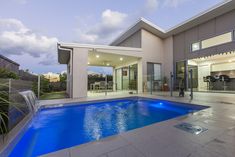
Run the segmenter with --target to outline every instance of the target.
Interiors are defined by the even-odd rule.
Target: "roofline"
[[[158,37],[165,38],[171,36],[177,33],[179,33],[191,28],[204,22],[206,21],[204,21],[194,24],[189,28],[186,26],[196,20],[201,20],[199,19],[208,14],[209,14],[214,11],[214,12],[218,10],[225,5],[230,3],[234,3],[234,5],[231,5],[232,7],[233,8],[227,11],[228,12],[234,9],[235,9],[235,2],[232,1],[234,0],[226,0],[228,1],[223,1],[196,15],[182,22],[181,23],[166,30],[165,30],[142,17],[136,22],[128,28],[109,44],[112,45],[117,45],[123,41],[136,32],[145,28],[140,24],[146,24],[150,27],[151,27],[161,35],[161,36]],[[133,29],[137,29],[135,32],[128,35],[127,34],[133,30]],[[214,17],[210,17],[207,21],[211,19],[216,18]],[[182,30],[180,30],[181,27],[185,27],[187,28],[182,28]],[[223,12],[219,15],[221,15],[225,12]],[[128,37],[124,37],[126,34],[127,36]],[[124,39],[120,39],[123,37]],[[134,28],[137,27],[139,28]]]
[[[2,58],[13,64],[18,65],[16,66],[20,66],[21,65],[12,60],[0,54],[0,58]]]
[[[201,12],[190,18],[180,23],[175,26],[172,27],[167,30],[166,33],[168,33],[178,28],[179,27],[184,25],[198,18],[199,18],[204,15],[210,13],[210,12],[215,10],[222,6],[223,6],[228,3],[234,0],[225,0],[227,1],[223,1],[211,7],[206,10]]]
[[[58,45],[64,48],[64,47],[69,48],[82,48],[97,49],[102,49],[117,50],[136,51],[142,51],[142,49],[140,48],[125,47],[115,46],[100,45],[86,44],[73,43],[69,43],[59,42]]]

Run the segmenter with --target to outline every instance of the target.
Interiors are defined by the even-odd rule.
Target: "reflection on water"
[[[123,132],[127,130],[127,119],[132,118],[134,113],[132,112],[134,107],[135,107],[135,104],[131,104],[127,103],[117,103],[117,105],[115,105],[108,103],[103,106],[91,106],[87,107],[85,111],[84,121],[84,128],[87,133],[91,138],[92,139],[98,140],[105,135],[103,135],[103,130],[111,130],[115,132],[115,133],[119,133]]]

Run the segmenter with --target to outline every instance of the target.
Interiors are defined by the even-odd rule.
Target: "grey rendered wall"
[[[137,48],[141,48],[141,31],[138,31],[132,35],[128,38],[119,44],[115,46],[131,47]]]
[[[206,56],[207,55],[216,54],[230,51],[235,50],[235,44],[234,42],[221,45],[201,50],[194,52],[190,52],[190,47],[193,42],[205,39],[231,31],[235,28],[235,10],[232,11],[227,13],[211,20],[207,22],[192,28],[188,30],[173,36],[174,62],[183,60]]]

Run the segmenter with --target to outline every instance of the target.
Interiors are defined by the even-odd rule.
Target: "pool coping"
[[[77,153],[79,153],[78,151],[82,150],[83,152],[84,147],[88,147],[93,145],[95,147],[103,142],[109,141],[109,140],[114,142],[115,140],[116,142],[119,137],[125,136],[125,134],[131,134],[139,131],[140,130],[144,130],[148,128],[153,126],[157,126],[166,124],[170,123],[169,127],[171,126],[175,126],[175,124],[179,124],[181,120],[185,121],[184,120],[189,118],[193,116],[193,114],[188,114],[184,115],[177,117],[164,121],[155,123],[139,128],[134,129],[129,131],[114,135],[103,138],[97,141],[93,141],[75,146],[57,151],[47,154],[42,155],[42,157],[53,157],[58,155],[59,156],[67,157],[71,157],[71,154],[73,154],[73,151],[77,149]],[[161,97],[155,96],[149,95],[151,96],[136,96],[140,98],[142,98],[141,97],[149,99],[156,99],[168,101],[172,102],[181,103],[188,105],[196,105],[201,104],[198,106],[203,106],[210,107],[198,111],[195,113],[200,114],[200,112],[204,112],[213,108],[212,103],[214,102],[202,102],[198,101],[194,102],[190,100],[180,99],[177,100],[177,99],[169,97]],[[106,157],[106,155],[102,154],[96,155],[91,155],[94,156],[102,156]],[[119,149],[118,147],[115,151]],[[86,155],[84,156],[88,156],[90,155]],[[84,155],[83,153],[82,157]],[[121,99],[124,97],[120,98]],[[187,134],[189,133],[184,133]]]
[[[8,156],[13,149],[17,143],[21,138],[25,132],[27,128],[27,127],[31,121],[33,117],[33,114],[29,113],[23,119],[4,137],[6,141],[3,141],[1,138],[0,145],[0,156],[4,156],[2,157]]]
[[[127,97],[114,98],[110,98],[94,100],[81,101],[71,102],[57,104],[43,105],[40,106],[39,110],[49,108],[53,108],[66,107],[73,106],[84,105],[92,103],[96,102],[95,103],[103,102],[108,101],[110,101],[121,100],[125,98],[126,99],[131,98],[129,99],[133,98],[142,99],[140,98],[144,99],[155,100],[160,100],[174,103],[178,103],[178,104],[180,103],[185,105],[186,106],[192,105],[197,106],[205,107],[204,109],[211,107],[207,105],[203,105],[196,103],[180,102],[173,100],[166,99],[160,98],[156,98],[144,96],[125,96]]]

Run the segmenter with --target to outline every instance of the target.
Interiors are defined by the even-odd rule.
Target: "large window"
[[[232,42],[233,38],[233,33],[231,32],[230,32],[220,35],[207,39],[193,43],[192,43],[191,47],[191,51],[193,52],[198,50],[207,48],[215,46],[226,43],[231,42]]]
[[[200,50],[200,42],[195,42],[197,43],[193,43],[192,46],[192,51],[195,51]]]
[[[137,90],[137,64],[133,64],[135,65],[132,65],[120,68],[121,69],[116,69],[116,89],[119,90]]]
[[[201,47],[202,49],[218,45],[230,42],[232,41],[232,33],[230,32],[225,34],[224,34],[211,38],[204,40],[201,41]]]
[[[152,77],[154,81],[160,81],[161,79],[161,64],[151,63],[147,63],[147,74],[150,80],[150,77]]]
[[[176,65],[176,84],[177,88],[185,88],[186,86],[186,78],[185,80],[186,76],[186,61],[179,61],[181,62],[177,62]]]

